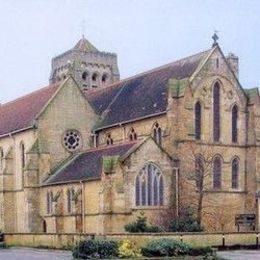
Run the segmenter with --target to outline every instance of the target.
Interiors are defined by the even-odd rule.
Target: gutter
[[[35,127],[33,124],[32,126],[28,127],[13,131],[12,132],[1,135],[0,134],[0,138],[6,137],[17,133],[25,131],[31,129],[35,128]]]

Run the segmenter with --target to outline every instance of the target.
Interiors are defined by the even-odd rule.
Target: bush
[[[83,241],[80,241],[78,245],[77,244],[73,250],[73,257],[76,258],[84,259],[103,258],[109,258],[114,257],[118,255],[118,243],[114,241],[104,240],[87,240]]]
[[[141,214],[141,215],[137,217],[136,221],[133,222],[125,225],[124,227],[127,232],[134,233],[150,232],[151,233],[163,232],[163,231],[162,227],[156,225],[150,224],[147,223],[147,218]]]
[[[203,231],[203,228],[201,228],[193,214],[192,210],[188,208],[182,212],[181,212],[180,216],[178,220],[174,219],[171,221],[170,221],[168,229],[172,232],[198,232]]]
[[[196,256],[202,255],[204,256],[209,255],[213,255],[213,249],[211,247],[207,246],[208,247],[195,247],[190,249],[189,254],[189,255]]]
[[[186,244],[180,241],[178,241],[171,239],[158,239],[156,240],[150,241],[146,246],[141,249],[141,251],[144,256],[151,257],[159,257],[172,256],[185,255],[189,253],[190,249],[190,247]]]
[[[119,247],[119,257],[122,258],[132,258],[141,257],[141,250],[136,247],[135,243],[129,240],[124,240]]]

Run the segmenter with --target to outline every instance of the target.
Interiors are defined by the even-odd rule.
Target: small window
[[[157,166],[152,163],[150,163],[145,166],[142,169],[136,177],[135,188],[135,202],[136,206],[160,206],[164,205],[164,181],[163,176],[160,170]]]
[[[48,192],[47,195],[47,214],[51,214],[52,212],[52,207],[53,197],[53,193],[52,192]]]
[[[238,131],[237,127],[238,115],[238,109],[236,105],[234,105],[232,109],[232,121],[231,119],[232,123],[232,141],[233,143],[237,143],[238,139]]]
[[[25,166],[25,147],[23,142],[21,142],[20,147],[21,164],[22,170]]]
[[[0,169],[4,168],[3,167],[3,162],[4,154],[3,149],[4,148],[0,147]]]
[[[137,135],[133,127],[130,129],[129,138],[130,139],[128,140],[133,141],[137,140]]]
[[[106,84],[107,83],[108,75],[107,74],[103,74],[102,77],[102,84]]]
[[[218,82],[216,82],[213,88],[213,139],[215,142],[219,142],[220,138],[220,86]]]
[[[106,142],[107,146],[112,145],[113,145],[113,140],[110,133],[109,135],[108,133],[106,140]]]
[[[82,78],[84,81],[87,80],[88,74],[86,71],[82,73]]]
[[[161,128],[157,122],[156,122],[153,129],[153,137],[155,141],[158,145],[161,145],[162,143],[162,132]]]
[[[70,213],[72,212],[72,206],[74,194],[74,189],[68,189],[67,192],[67,212]]]
[[[97,81],[98,77],[97,73],[93,73],[92,77],[92,81],[95,82]]]
[[[217,57],[216,62],[216,68],[219,68],[219,59]]]
[[[195,138],[196,140],[200,140],[201,138],[201,105],[199,101],[197,103],[196,101],[195,108]]]
[[[232,189],[238,189],[239,187],[239,162],[238,158],[234,158],[236,159],[233,159],[232,164],[232,183],[231,185]]]
[[[216,189],[221,189],[221,159],[218,157],[216,157],[213,161],[213,188]]]

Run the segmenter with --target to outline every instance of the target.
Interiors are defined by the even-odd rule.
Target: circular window
[[[63,143],[66,149],[70,151],[74,151],[80,148],[81,142],[81,138],[79,132],[75,130],[68,130],[64,135],[63,139]]]

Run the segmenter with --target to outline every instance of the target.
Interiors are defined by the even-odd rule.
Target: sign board
[[[255,225],[256,221],[256,217],[255,214],[237,214],[235,217],[235,224],[238,225]]]

